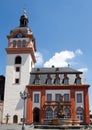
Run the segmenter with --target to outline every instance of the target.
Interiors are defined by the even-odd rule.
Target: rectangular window
[[[52,94],[47,94],[47,101],[48,101],[52,100]]]
[[[39,103],[39,94],[34,94],[34,103]]]
[[[19,79],[17,77],[15,80],[16,85],[17,84],[19,84]]]
[[[64,94],[64,101],[69,101],[69,94]]]
[[[82,94],[81,93],[77,93],[77,103],[82,103]]]
[[[16,67],[16,72],[20,72],[20,67]]]
[[[58,101],[60,101],[60,94],[56,94],[55,96],[55,100]]]

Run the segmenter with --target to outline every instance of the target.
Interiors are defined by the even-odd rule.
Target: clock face
[[[17,36],[17,38],[22,38],[22,34],[20,32]]]

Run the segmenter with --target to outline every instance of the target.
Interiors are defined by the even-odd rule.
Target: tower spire
[[[28,18],[26,12],[26,8],[24,8],[24,10],[23,14],[20,18],[20,27],[28,27]]]

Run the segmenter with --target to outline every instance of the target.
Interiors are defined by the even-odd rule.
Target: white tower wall
[[[23,101],[21,101],[22,99],[20,97],[20,92],[23,92],[25,88],[26,85],[29,84],[30,72],[32,67],[31,66],[32,58],[31,60],[31,55],[29,54],[17,54],[19,55],[15,54],[8,54],[7,57],[6,75],[5,88],[4,107],[3,120],[5,124],[6,120],[6,116],[8,113],[10,117],[9,118],[8,123],[13,123],[13,116],[16,115],[18,116],[18,123],[20,123],[20,120],[23,116]],[[21,64],[15,64],[15,60],[16,56],[21,56],[22,60]],[[20,82],[19,83],[19,84],[14,83],[16,77],[19,77]],[[15,72],[15,70],[16,66],[20,67],[20,72]]]

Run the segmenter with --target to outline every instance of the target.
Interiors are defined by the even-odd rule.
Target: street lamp
[[[25,101],[28,97],[28,93],[24,90],[23,94],[21,91],[20,94],[21,99],[23,99],[24,103],[23,109],[23,113],[22,124],[22,130],[25,130],[24,123],[25,125]]]

